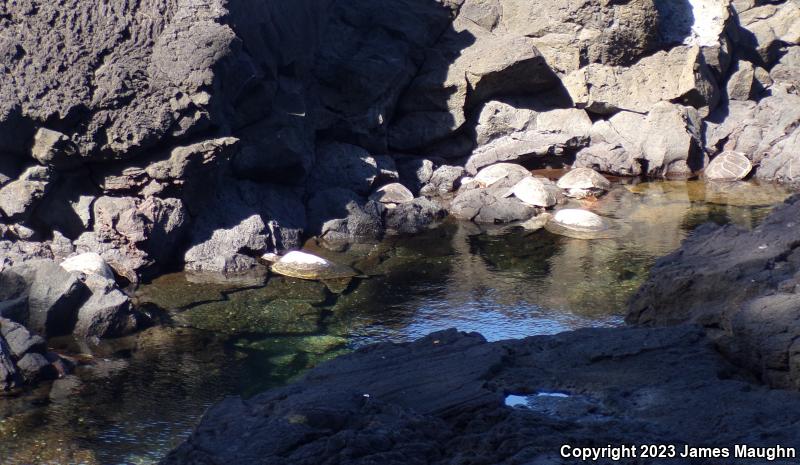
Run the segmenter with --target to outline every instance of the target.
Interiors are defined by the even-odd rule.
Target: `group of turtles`
[[[475,183],[481,188],[502,187],[504,182],[508,185],[518,179],[505,193],[505,197],[514,197],[525,204],[542,209],[552,208],[561,203],[565,196],[576,199],[585,199],[599,196],[611,189],[611,182],[592,168],[579,168],[573,169],[554,182],[548,178],[535,176],[525,167],[511,163],[498,163],[481,169],[474,177],[462,180],[462,184]],[[538,229],[543,227],[551,233],[582,239],[592,239],[617,237],[624,232],[624,225],[615,220],[603,217],[585,209],[575,208],[563,208],[553,214],[543,213],[522,224],[526,228]],[[338,264],[307,252],[293,251],[281,256],[270,254],[264,255],[263,259],[271,263],[271,268],[274,273],[295,278],[321,281],[348,279],[355,277],[359,274],[350,267]],[[723,152],[710,163],[705,172],[706,179],[713,181],[737,181],[745,178],[752,169],[752,165],[746,157],[735,152]],[[372,199],[392,206],[414,200],[413,193],[401,184],[395,183],[383,187],[373,194]]]
[[[555,182],[547,178],[532,175],[528,170],[520,165],[509,163],[499,163],[482,169],[468,182],[476,182],[480,188],[489,188],[507,179],[521,178],[506,192],[505,197],[513,196],[525,204],[539,208],[551,208],[561,203],[564,196],[576,199],[596,198],[611,189],[611,182],[592,168],[577,168],[570,171]],[[622,230],[619,224],[614,220],[602,217],[588,210],[571,208],[558,210],[554,215],[544,213],[522,224],[526,229],[537,229],[543,227],[553,233],[581,239],[590,239],[616,237]]]
[[[561,202],[564,196],[579,199],[601,195],[612,187],[610,181],[592,169],[586,168],[579,168],[572,170],[555,182],[546,178],[534,176],[525,168],[519,165],[508,163],[499,163],[482,169],[473,179],[467,181],[476,183],[481,187],[490,187],[506,179],[515,177],[522,178],[507,191],[506,197],[512,196],[529,205],[541,208],[552,208]],[[277,274],[300,279],[325,281],[347,279],[355,277],[359,274],[353,269],[307,252],[293,251],[282,256],[266,253],[261,259],[271,264],[271,270]],[[544,227],[550,232],[576,238],[589,239],[613,237],[619,229],[614,221],[584,209],[566,208],[558,211],[552,215],[544,213],[531,220],[540,227]],[[392,186],[375,193],[375,200],[394,203],[403,203],[414,196],[410,193]]]

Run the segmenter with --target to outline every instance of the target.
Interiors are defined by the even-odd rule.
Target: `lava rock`
[[[797,426],[799,393],[775,390],[731,378],[738,374],[713,348],[698,327],[678,327],[665,329],[590,329],[489,344],[476,333],[438,332],[412,343],[373,345],[319,366],[293,385],[265,392],[247,400],[231,396],[210,409],[192,435],[160,463],[167,465],[198,463],[235,463],[244,465],[271,462],[310,464],[325,461],[346,464],[377,462],[388,464],[429,463],[440,464],[479,459],[481,463],[562,463],[554,451],[565,444],[682,443],[685,438],[726,447],[744,443],[755,446],[796,443],[800,437]],[[526,401],[517,407],[506,398],[512,393]],[[558,400],[545,395],[559,393]]]
[[[796,303],[800,285],[798,278],[800,263],[795,228],[800,222],[800,197],[795,196],[773,211],[759,226],[749,231],[731,225],[722,227],[707,225],[696,230],[678,250],[658,261],[648,279],[631,300],[626,319],[629,323],[651,326],[674,325],[693,321],[707,327],[710,335],[724,354],[740,366],[746,367],[769,384],[778,387],[800,388],[800,364],[792,341],[798,331],[796,323],[800,310]]]

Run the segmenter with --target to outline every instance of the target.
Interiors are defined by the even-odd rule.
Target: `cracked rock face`
[[[800,242],[796,233],[800,220],[800,197],[795,196],[779,207],[760,225],[750,232],[731,226],[717,227],[710,225],[701,228],[691,235],[677,251],[659,260],[651,272],[650,277],[631,301],[627,321],[638,325],[659,326],[692,322],[704,325],[725,355],[738,364],[751,370],[765,382],[778,387],[800,388],[800,360],[796,357],[800,309],[797,293],[800,289]]]
[[[698,327],[682,327],[665,329],[594,329],[489,344],[479,335],[451,331],[436,333],[408,345],[379,344],[324,364],[293,385],[269,391],[248,400],[229,398],[209,410],[190,438],[160,462],[164,465],[211,463],[257,464],[261,463],[314,464],[322,458],[340,464],[388,463],[394,464],[515,463],[573,463],[557,454],[562,444],[676,443],[695,442],[731,447],[736,442],[757,445],[792,444],[798,442],[798,393],[758,387],[736,379],[738,374],[714,351]]]
[[[1,43],[4,71],[0,76],[0,115],[16,114],[32,123],[57,120],[82,156],[124,157],[135,151],[151,147],[167,138],[189,134],[208,120],[209,103],[202,93],[214,84],[211,67],[227,54],[235,38],[233,31],[221,22],[226,11],[220,1],[196,2],[181,0],[148,0],[133,3],[109,2],[98,5],[74,0],[58,4],[32,1],[4,3],[0,8],[0,27],[17,40]],[[7,148],[20,153],[26,148],[19,145]],[[18,133],[17,144],[26,143]],[[6,126],[0,123],[0,134]],[[59,136],[62,146],[66,142]]]

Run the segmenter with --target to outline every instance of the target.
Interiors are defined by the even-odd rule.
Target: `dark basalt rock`
[[[349,464],[574,463],[558,455],[563,444],[582,446],[614,444],[713,444],[717,446],[795,444],[800,440],[800,394],[757,386],[735,378],[736,373],[713,349],[698,327],[685,326],[665,329],[592,329],[488,344],[480,335],[447,331],[433,334],[412,344],[376,344],[322,365],[295,384],[263,393],[249,400],[229,398],[209,410],[192,436],[163,460],[161,465],[216,464]],[[508,394],[530,396],[526,407],[509,407],[503,402]],[[663,463],[644,458],[636,463]],[[559,392],[561,397],[535,395]]]
[[[725,355],[738,364],[749,368],[769,384],[780,387],[800,388],[800,362],[795,341],[800,333],[800,297],[800,238],[796,232],[800,222],[800,197],[795,196],[773,211],[763,223],[751,231],[731,226],[706,225],[695,231],[677,251],[659,260],[653,268],[649,279],[631,300],[627,321],[634,324],[658,326],[695,322],[706,327]]]

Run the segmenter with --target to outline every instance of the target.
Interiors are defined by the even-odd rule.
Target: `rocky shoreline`
[[[203,276],[200,281],[236,280],[265,271],[258,257],[299,249],[312,236],[334,251],[396,235],[418,234],[449,215],[463,221],[549,229],[585,239],[616,234],[617,224],[588,212],[560,210],[565,198],[601,195],[609,182],[598,173],[651,179],[703,177],[724,182],[754,179],[797,186],[800,179],[800,4],[795,0],[588,1],[456,0],[299,0],[290,5],[263,1],[183,0],[111,1],[100,6],[69,0],[57,5],[28,1],[0,5],[0,76],[0,388],[5,392],[63,375],[71,360],[48,351],[46,338],[71,334],[90,341],[130,334],[152,323],[126,291],[166,272],[182,269]],[[541,445],[512,444],[497,450],[490,433],[475,445],[475,455],[488,463],[534,460],[560,463],[545,451],[552,431],[571,431],[577,442],[589,434],[654,440],[659,432],[684,430],[704,437],[698,422],[688,427],[691,411],[661,412],[665,404],[709,405],[708,423],[741,418],[716,398],[727,394],[753,409],[753,441],[796,441],[795,437],[761,425],[757,417],[795,395],[718,377],[720,372],[782,388],[798,388],[795,229],[800,204],[795,197],[753,232],[706,226],[660,263],[630,305],[629,323],[675,329],[624,329],[590,332],[599,342],[580,342],[580,334],[488,344],[475,335],[438,334],[446,361],[472,349],[484,360],[469,367],[440,363],[454,377],[439,386],[420,386],[430,409],[411,409],[402,395],[380,399],[388,388],[375,386],[377,402],[352,399],[351,385],[326,370],[350,370],[384,352],[410,358],[383,373],[399,385],[422,363],[431,363],[430,338],[407,346],[380,346],[322,367],[296,386],[262,396],[251,402],[232,400],[211,411],[195,436],[166,463],[211,463],[228,460],[233,449],[207,450],[242,432],[227,424],[227,408],[251,419],[253,427],[286,435],[285,442],[256,441],[251,452],[300,463],[355,440],[366,444],[342,451],[341,462],[356,463],[364,457],[396,463],[465,461],[442,450],[467,450],[471,430],[503,431],[529,424],[528,413],[503,408],[502,394],[532,394],[541,389],[562,389],[587,398],[563,405],[565,417],[545,431]],[[569,356],[565,343],[587,344],[586,376],[611,359],[637,374],[627,396],[610,393],[576,373],[553,373],[549,376],[582,379],[569,386],[523,384],[520,372],[535,380],[543,362],[518,354],[536,350],[548,362]],[[316,377],[335,379],[343,410],[325,414]],[[664,379],[666,402],[646,406],[649,377]],[[647,365],[651,343],[672,368],[656,374]],[[530,173],[541,168],[571,169],[558,183]],[[469,392],[432,397],[461,376]],[[718,440],[751,440],[729,423]],[[303,410],[283,423],[259,411]],[[703,387],[695,400],[678,395],[694,382]],[[367,421],[385,422],[386,434],[366,431]],[[631,350],[615,345],[616,338],[630,338]],[[691,371],[688,375],[676,367],[688,359]]]
[[[326,463],[357,464],[376,463],[399,464],[506,463],[567,464],[576,460],[559,455],[562,445],[581,447],[614,445],[672,444],[682,451],[685,444],[732,448],[737,443],[757,447],[799,444],[800,394],[753,385],[747,376],[721,358],[698,326],[682,326],[663,329],[593,329],[488,344],[480,335],[451,331],[435,333],[414,343],[375,345],[337,359],[311,371],[302,381],[286,387],[272,390],[248,400],[229,398],[209,410],[191,438],[160,462],[165,465],[191,464]],[[674,458],[682,463],[717,463],[718,459]],[[665,463],[671,460],[638,458],[621,463]],[[752,463],[752,459],[731,457],[727,463]],[[793,463],[779,458],[774,463]],[[508,395],[523,397],[522,403]]]

